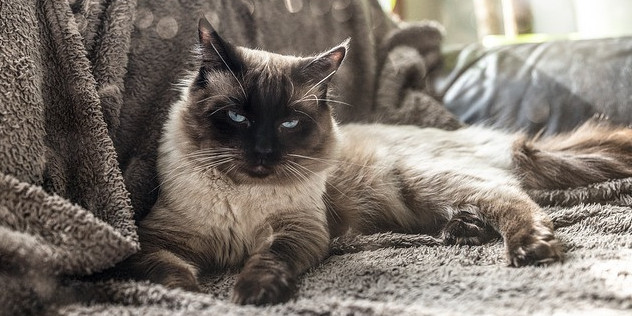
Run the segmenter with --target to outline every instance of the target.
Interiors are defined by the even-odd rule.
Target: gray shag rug
[[[364,314],[384,315],[405,314],[630,314],[632,310],[632,179],[625,179],[569,190],[531,193],[535,200],[547,206],[566,249],[565,262],[544,267],[509,268],[500,241],[477,247],[446,246],[432,236],[384,234],[334,240],[331,257],[302,277],[296,298],[285,304],[259,308],[228,303],[235,271],[203,277],[205,294],[191,293],[144,282],[113,279],[116,264],[139,249],[134,221],[147,213],[156,197],[155,148],[168,105],[178,96],[173,86],[183,70],[193,66],[188,57],[195,40],[196,18],[205,14],[224,36],[237,44],[283,52],[315,53],[352,36],[351,53],[337,79],[339,99],[354,106],[338,108],[340,121],[376,120],[455,129],[461,124],[423,90],[426,72],[439,66],[441,32],[434,24],[396,25],[381,12],[376,1],[346,0],[277,1],[225,0],[173,1],[93,0],[57,1],[14,0],[0,3],[0,222],[0,315],[98,315],[137,314],[141,315]]]

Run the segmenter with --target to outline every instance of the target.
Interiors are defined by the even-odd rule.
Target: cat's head
[[[318,56],[308,57],[288,56],[234,46],[222,39],[205,19],[201,19],[199,25],[200,61],[198,73],[188,89],[189,96],[183,115],[188,140],[196,152],[188,153],[199,165],[200,170],[211,166],[227,175],[238,183],[284,183],[303,180],[335,164],[332,160],[337,156],[338,132],[331,108],[326,101],[329,81],[342,62],[346,53],[346,42]]]

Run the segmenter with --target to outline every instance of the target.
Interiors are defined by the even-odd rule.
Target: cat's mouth
[[[253,165],[255,166],[251,166],[247,167],[246,171],[249,176],[257,178],[264,178],[272,174],[273,172],[273,168],[263,165]]]

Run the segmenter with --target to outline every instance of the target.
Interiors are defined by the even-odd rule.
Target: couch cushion
[[[513,129],[524,129],[530,133],[542,131],[547,134],[568,130],[595,115],[603,114],[616,123],[630,124],[632,120],[632,36],[613,39],[599,39],[572,41],[559,41],[534,44],[511,45],[487,49],[477,45],[468,46],[461,50],[445,54],[445,68],[431,79],[431,84],[435,93],[441,97],[449,109],[467,123],[484,123],[494,126]]]

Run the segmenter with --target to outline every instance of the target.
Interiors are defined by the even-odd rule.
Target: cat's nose
[[[258,155],[269,155],[273,153],[273,149],[271,145],[270,144],[262,143],[257,143],[254,148],[254,152]]]
[[[259,165],[267,165],[271,164],[271,162],[274,151],[271,145],[266,143],[257,143],[254,148],[254,153],[256,157],[256,163]]]

